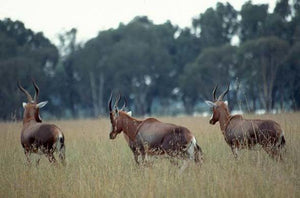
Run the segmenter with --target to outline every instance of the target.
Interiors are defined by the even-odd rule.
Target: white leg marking
[[[179,173],[180,176],[183,172],[188,166],[188,163],[185,159],[183,163],[183,164],[180,169],[178,173]]]

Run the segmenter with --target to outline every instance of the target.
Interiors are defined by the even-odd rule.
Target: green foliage
[[[284,101],[291,101],[292,107],[294,109],[299,109],[300,107],[300,85],[299,81],[300,77],[300,61],[299,57],[300,51],[300,42],[294,44],[292,48],[289,51],[283,64],[278,73],[278,79],[277,84],[278,88],[282,94],[278,96],[278,100],[281,100],[281,105],[284,105]]]
[[[127,24],[120,24],[118,28],[100,31],[97,37],[90,39],[84,44],[76,42],[77,30],[74,28],[59,35],[60,43],[56,48],[42,33],[35,33],[31,30],[26,28],[22,22],[8,19],[0,20],[0,81],[1,85],[0,96],[1,100],[0,119],[9,119],[21,116],[21,101],[26,98],[17,90],[16,81],[20,80],[24,86],[32,93],[31,78],[35,78],[41,89],[41,100],[51,100],[46,110],[48,115],[67,118],[74,117],[96,117],[107,113],[107,101],[112,91],[116,93],[120,92],[129,100],[130,108],[137,115],[165,112],[182,112],[182,105],[189,114],[198,111],[204,100],[211,98],[211,92],[216,83],[222,88],[231,83],[231,89],[228,98],[231,110],[237,107],[253,111],[259,108],[271,109],[300,109],[300,102],[299,62],[297,57],[299,53],[300,31],[300,1],[296,0],[290,3],[286,0],[281,0],[276,3],[273,13],[269,13],[267,4],[254,4],[250,1],[246,2],[238,12],[230,4],[217,3],[215,8],[209,8],[203,13],[192,19],[192,27],[183,29],[173,25],[170,21],[160,24],[155,24],[145,16],[136,17]],[[237,46],[231,46],[232,39],[238,37],[239,42]]]
[[[264,107],[267,111],[270,111],[272,107],[272,99],[273,90],[275,85],[277,74],[279,67],[283,65],[283,61],[286,56],[286,51],[288,50],[289,46],[287,42],[276,37],[265,37],[254,40],[250,40],[241,45],[239,53],[243,62],[243,66],[242,70],[247,72],[243,77],[247,82],[248,86],[254,86],[258,92],[256,96],[263,98],[261,102],[263,103]],[[247,77],[247,73],[250,73],[249,77]],[[255,81],[252,80],[255,79]]]
[[[229,43],[233,35],[236,34],[237,28],[237,11],[228,3],[225,5],[221,3],[217,3],[215,10],[212,8],[207,9],[205,13],[201,14],[198,18],[193,19],[193,26],[196,31],[200,31],[200,35],[201,44],[206,47],[223,45],[224,44]]]
[[[5,119],[14,119],[18,113],[21,106],[21,100],[25,100],[25,97],[17,89],[16,83],[19,79],[26,88],[31,82],[31,77],[37,80],[41,86],[51,83],[46,78],[50,77],[58,59],[58,53],[56,47],[50,43],[48,39],[44,37],[42,33],[34,33],[30,30],[25,28],[24,24],[19,21],[12,21],[9,19],[5,19],[0,22],[0,80],[1,88],[0,92],[1,100],[0,118]],[[49,94],[48,90],[44,90],[41,93],[41,98],[43,98]]]
[[[190,105],[194,106],[199,97],[203,100],[209,99],[212,97],[211,92],[213,88],[216,84],[223,85],[227,85],[234,76],[235,71],[237,62],[236,53],[236,47],[228,45],[225,45],[221,47],[209,48],[205,49],[196,59],[192,64],[187,65],[184,72],[181,77],[180,82],[180,87],[183,93],[183,100],[186,107]],[[187,108],[188,112],[193,110],[192,107]]]
[[[279,15],[283,18],[284,18],[290,15],[291,11],[290,7],[289,2],[288,0],[279,0],[276,5],[275,10],[274,8],[274,13],[278,14]]]
[[[131,94],[135,104],[140,107],[136,109],[137,114],[144,114],[151,104],[151,100],[156,96],[167,97],[171,92],[175,82],[168,81],[169,77],[173,74],[172,70],[176,71],[172,64],[173,60],[172,56],[175,52],[174,36],[176,29],[171,23],[167,22],[165,24],[155,25],[145,17],[136,17],[126,26],[120,25],[119,29],[100,32],[98,36],[90,41],[80,50],[76,56],[74,63],[75,67],[78,71],[79,77],[85,88],[88,93],[94,92],[96,96],[93,98],[88,98],[87,103],[96,103],[101,100],[100,104],[94,104],[99,107],[99,112],[104,112],[103,105],[108,98],[113,89],[119,91],[128,96]],[[99,85],[102,80],[104,89],[100,90],[92,84]],[[159,86],[162,82],[166,86]]]
[[[265,21],[268,15],[267,11],[268,9],[268,4],[254,5],[250,2],[252,1],[249,1],[243,5],[240,13],[241,15],[241,20],[240,27],[241,25],[240,37],[241,41],[249,40],[257,38],[263,35],[264,35],[264,27]]]

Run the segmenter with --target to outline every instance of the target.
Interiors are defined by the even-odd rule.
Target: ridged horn
[[[121,109],[123,112],[124,108],[126,108],[127,104],[127,99],[124,95],[124,103]]]
[[[110,113],[112,110],[112,93],[113,95],[112,91],[108,102],[108,106]]]
[[[215,88],[214,87],[212,94],[213,92],[213,101],[217,100],[216,99],[216,92],[218,85],[216,85]]]
[[[34,101],[37,102],[38,102],[39,90],[39,88],[34,80],[32,78],[32,82],[35,89]]]
[[[118,108],[118,104],[120,100],[121,96],[121,94],[119,93],[116,99],[116,101],[114,107],[117,108]]]
[[[229,85],[228,83],[227,89],[219,96],[218,101],[223,100],[224,96],[228,93],[229,89]]]
[[[19,80],[17,83],[18,88],[26,95],[28,102],[31,102],[32,101],[32,97],[21,85]]]

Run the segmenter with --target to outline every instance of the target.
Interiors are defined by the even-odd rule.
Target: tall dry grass
[[[53,121],[65,132],[67,163],[66,167],[59,165],[50,165],[44,156],[41,161],[39,166],[27,166],[25,158],[20,142],[21,123],[0,123],[0,197],[300,197],[299,169],[300,149],[300,113],[293,114],[267,115],[258,117],[274,119],[280,123],[286,134],[286,147],[287,151],[284,158],[284,162],[276,162],[269,158],[263,150],[241,151],[239,159],[235,161],[229,147],[225,142],[218,125],[213,126],[208,124],[208,118],[195,117],[169,118],[159,118],[163,121],[174,123],[185,126],[193,132],[204,152],[205,163],[200,167],[192,164],[179,175],[179,168],[171,164],[167,159],[155,159],[151,167],[138,167],[133,160],[133,156],[122,135],[118,136],[116,140],[109,140],[108,135],[110,128],[110,123],[107,119],[64,121]],[[248,118],[257,116],[249,115]]]

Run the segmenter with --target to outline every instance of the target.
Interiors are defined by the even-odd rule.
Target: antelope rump
[[[279,124],[272,120],[249,119],[244,119],[242,115],[230,115],[227,103],[223,101],[224,96],[228,93],[229,87],[216,99],[215,93],[216,95],[217,85],[213,91],[213,101],[205,101],[213,109],[213,113],[209,123],[213,125],[219,121],[221,130],[224,136],[225,140],[230,147],[235,157],[238,157],[237,153],[238,149],[247,148],[252,149],[256,144],[260,144],[265,151],[273,158],[276,158],[282,160],[282,153],[281,151],[285,144],[285,140],[284,133]]]
[[[31,163],[30,156],[33,153],[40,154],[44,154],[48,159],[52,163],[57,161],[54,156],[54,152],[59,152],[59,157],[62,163],[65,164],[65,153],[64,134],[56,125],[52,124],[43,124],[39,114],[39,109],[43,107],[47,104],[47,101],[38,103],[39,89],[37,85],[33,80],[33,85],[35,89],[35,95],[33,100],[31,96],[21,85],[18,81],[18,86],[21,91],[26,95],[27,99],[27,103],[23,103],[24,112],[23,115],[23,127],[21,133],[21,143],[28,162]],[[37,165],[39,163],[40,157],[37,161]]]
[[[108,106],[110,114],[110,119],[112,128],[109,135],[110,139],[115,139],[117,135],[123,131],[125,135],[125,138],[134,155],[134,158],[137,164],[140,164],[139,157],[140,156],[143,164],[146,155],[165,155],[173,157],[171,158],[189,159],[198,163],[202,163],[202,151],[193,134],[188,129],[184,127],[162,122],[154,118],[148,118],[144,120],[138,120],[130,116],[130,114],[123,110],[127,104],[126,98],[122,108],[118,110],[118,103],[120,99],[120,94],[117,98],[113,108],[112,106],[112,94],[108,102]]]

